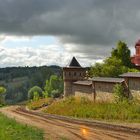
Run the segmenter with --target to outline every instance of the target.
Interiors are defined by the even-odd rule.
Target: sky
[[[102,60],[109,56],[111,51],[116,45],[119,40],[126,42],[131,51],[131,55],[135,54],[134,53],[134,49],[135,43],[140,37],[140,0],[0,0],[0,67],[25,66],[32,66],[53,65],[66,66],[74,55],[83,66],[90,66],[97,62],[102,62]]]

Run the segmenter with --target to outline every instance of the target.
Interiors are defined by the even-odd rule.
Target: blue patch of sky
[[[57,39],[55,37],[51,36],[35,36],[37,37],[33,37],[28,40],[27,38],[27,40],[21,39],[20,41],[20,38],[15,41],[16,40],[11,41],[13,40],[7,40],[2,42],[3,45],[7,47],[38,47],[42,45],[48,45],[55,44],[57,43]]]

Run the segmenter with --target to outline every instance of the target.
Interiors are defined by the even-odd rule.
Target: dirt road
[[[46,140],[90,140],[140,140],[140,132],[136,131],[136,133],[134,133],[130,131],[120,130],[110,127],[104,127],[96,125],[91,125],[86,123],[69,121],[61,118],[62,119],[57,119],[56,117],[41,115],[35,114],[31,112],[25,111],[21,109],[19,109],[19,106],[10,106],[12,107],[7,107],[0,109],[0,112],[11,118],[14,118],[19,122],[30,125],[35,126],[44,130]]]

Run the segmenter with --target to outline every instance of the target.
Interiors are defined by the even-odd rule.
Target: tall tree
[[[43,93],[47,95],[44,96],[50,96],[48,97],[52,96],[50,97],[56,97],[60,96],[63,92],[63,80],[61,79],[62,78],[56,75],[52,75],[49,80],[46,81],[46,84],[44,88],[45,92]]]
[[[96,76],[105,77],[118,77],[119,75],[128,71],[128,68],[122,64],[121,60],[120,59],[116,59],[116,57],[110,57],[106,59],[105,58],[104,63],[98,64],[100,63],[97,63],[93,66],[91,67],[90,72],[90,77]]]
[[[112,50],[111,55],[111,56],[107,58],[102,62],[104,63],[97,63],[93,66],[91,67],[89,72],[90,76],[91,77],[95,76],[110,77],[117,77],[121,74],[127,72],[138,72],[138,70],[137,69],[133,69],[132,66],[131,62],[130,51],[126,44],[127,43],[125,43],[121,41],[119,41],[116,48]]]
[[[111,57],[116,57],[116,58],[121,60],[123,65],[128,67],[131,68],[132,66],[131,62],[130,51],[128,47],[127,48],[127,44],[121,41],[119,41],[116,48],[112,50],[111,55]]]

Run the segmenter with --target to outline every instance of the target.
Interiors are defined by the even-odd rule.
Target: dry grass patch
[[[29,109],[34,110],[38,109],[45,106],[50,105],[53,101],[53,99],[51,98],[42,98],[44,99],[40,99],[36,101],[32,101],[28,102],[27,106],[28,106]]]
[[[89,118],[103,120],[116,120],[123,121],[136,122],[140,122],[140,104],[139,102],[135,102],[127,103],[129,102],[113,103],[109,103],[105,102],[101,103],[95,103],[85,98],[76,98],[72,97],[64,100],[59,101],[52,104],[46,109],[43,111],[52,114],[56,114],[60,115],[76,117],[81,118]]]

